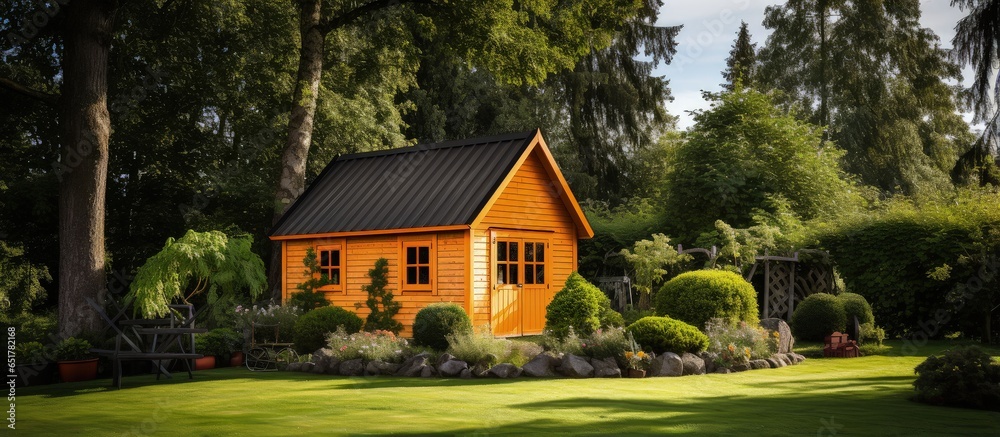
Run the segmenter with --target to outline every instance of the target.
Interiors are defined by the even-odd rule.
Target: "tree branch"
[[[59,96],[55,94],[51,94],[32,89],[6,78],[0,77],[0,89],[4,89],[39,101],[48,105],[54,106],[58,103]]]
[[[408,3],[415,4],[423,4],[434,5],[438,3],[434,0],[378,0],[372,1],[333,17],[324,17],[319,26],[320,31],[325,35],[331,31],[343,27],[368,14],[384,9]]]

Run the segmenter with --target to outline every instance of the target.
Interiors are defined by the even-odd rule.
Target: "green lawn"
[[[182,377],[160,382],[151,376],[126,377],[122,391],[111,389],[109,380],[21,389],[17,398],[17,429],[27,435],[64,435],[70,431],[82,435],[209,435],[232,434],[270,435],[337,434],[420,434],[633,433],[666,433],[802,435],[1000,435],[1000,413],[928,406],[906,400],[912,392],[913,368],[924,359],[919,356],[878,356],[853,359],[810,359],[798,366],[725,375],[636,379],[470,380],[402,378],[347,378],[295,373],[253,373],[237,367],[198,372],[193,382]],[[943,348],[937,345],[920,351],[923,355]]]

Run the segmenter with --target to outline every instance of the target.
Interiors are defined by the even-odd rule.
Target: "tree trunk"
[[[300,58],[289,121],[287,141],[281,159],[281,171],[276,190],[273,223],[277,222],[294,200],[304,191],[306,164],[312,136],[314,119],[322,71],[325,33],[320,27],[322,0],[307,0],[300,2],[300,31],[301,41]],[[281,296],[281,243],[273,243],[268,282],[272,299],[278,301]]]
[[[113,16],[113,2],[105,0],[79,0],[67,5],[65,26],[63,30],[64,50],[62,57],[63,79],[60,116],[63,138],[60,164],[57,171],[60,180],[59,219],[60,270],[59,279],[59,328],[62,335],[76,335],[101,328],[101,320],[85,301],[88,296],[100,302],[106,289],[104,225],[106,180],[109,155],[110,118],[107,106],[107,74]]]

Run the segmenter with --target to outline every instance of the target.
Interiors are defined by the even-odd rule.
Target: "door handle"
[[[518,289],[519,288],[523,288],[523,284],[517,284]]]

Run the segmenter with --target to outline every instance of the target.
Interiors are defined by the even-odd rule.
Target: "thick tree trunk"
[[[106,289],[104,225],[106,180],[109,154],[110,119],[107,107],[107,74],[114,2],[105,0],[79,0],[67,5],[62,61],[63,77],[60,121],[63,135],[61,159],[57,172],[60,179],[59,220],[60,267],[59,282],[59,328],[62,335],[73,335],[102,328],[101,320],[86,302],[87,296],[100,301]]]
[[[288,128],[288,136],[281,160],[282,166],[276,190],[273,221],[275,223],[299,195],[304,191],[306,164],[311,141],[315,113],[322,71],[325,33],[320,27],[322,0],[308,0],[300,2],[300,29],[301,41],[300,58]],[[269,272],[269,284],[272,299],[276,301],[280,299],[281,258],[281,244],[272,244],[272,253]]]

